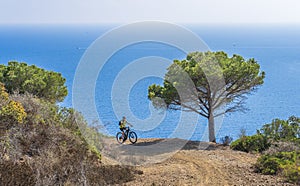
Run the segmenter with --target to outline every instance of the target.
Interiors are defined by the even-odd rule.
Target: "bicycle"
[[[116,135],[116,138],[118,142],[119,143],[121,144],[125,142],[128,138],[129,136],[129,140],[132,144],[136,143],[137,139],[137,134],[133,131],[131,131],[129,127],[125,127],[124,136],[124,140],[123,137],[122,132],[118,132]]]

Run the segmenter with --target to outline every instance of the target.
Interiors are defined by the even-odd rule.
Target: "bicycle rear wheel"
[[[135,132],[131,131],[130,131],[128,135],[129,139],[129,140],[132,144],[136,143],[137,139],[137,134]]]
[[[116,135],[116,139],[118,143],[122,144],[123,142],[123,137],[121,132],[118,132]]]

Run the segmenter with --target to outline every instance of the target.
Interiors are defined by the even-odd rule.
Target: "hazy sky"
[[[173,22],[174,23],[300,23],[300,0],[204,0],[113,0],[0,0],[0,23],[127,23],[137,21],[152,20]]]

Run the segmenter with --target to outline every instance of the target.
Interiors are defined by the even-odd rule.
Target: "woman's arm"
[[[127,123],[130,127],[134,127],[133,126],[131,123],[127,122]]]

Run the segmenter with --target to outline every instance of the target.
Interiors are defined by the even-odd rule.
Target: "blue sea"
[[[212,51],[225,51],[229,55],[238,54],[246,58],[255,58],[261,66],[261,70],[265,71],[266,75],[265,82],[257,91],[249,95],[245,105],[248,110],[244,112],[237,112],[226,115],[221,123],[221,128],[217,132],[217,139],[228,135],[236,139],[242,129],[246,129],[246,134],[251,135],[264,124],[269,123],[275,118],[286,119],[291,115],[300,116],[300,25],[245,25],[181,25],[198,35]],[[40,67],[62,73],[67,80],[66,84],[70,93],[60,106],[72,107],[72,87],[77,67],[85,52],[94,41],[119,25],[0,25],[0,65],[13,60],[34,64]],[[121,117],[114,112],[113,101],[122,105],[122,100],[113,100],[112,93],[114,82],[124,67],[141,58],[151,56],[156,56],[171,60],[176,59],[184,59],[187,55],[180,49],[164,44],[151,41],[135,43],[119,50],[110,57],[98,74],[94,92],[95,98],[86,97],[94,100],[98,116],[89,115],[89,105],[80,110],[85,116],[87,121],[92,125],[99,123],[103,126],[102,130],[110,135],[114,135],[118,129],[118,119]],[[184,135],[189,132],[181,128],[181,132],[173,134],[178,126],[178,122],[182,116],[182,111],[168,111],[158,116],[163,118],[158,122],[153,123],[153,126],[141,127],[144,122],[132,123],[139,137],[151,138],[168,137],[188,138],[194,140],[201,140],[206,129],[207,123],[206,119],[199,117],[197,122],[186,124],[194,126],[192,135]],[[153,83],[161,84],[163,79],[155,77],[145,77],[137,81],[131,88],[128,97],[128,104],[133,116],[128,117],[128,121],[143,121],[151,116],[151,105],[147,97],[147,87]]]

